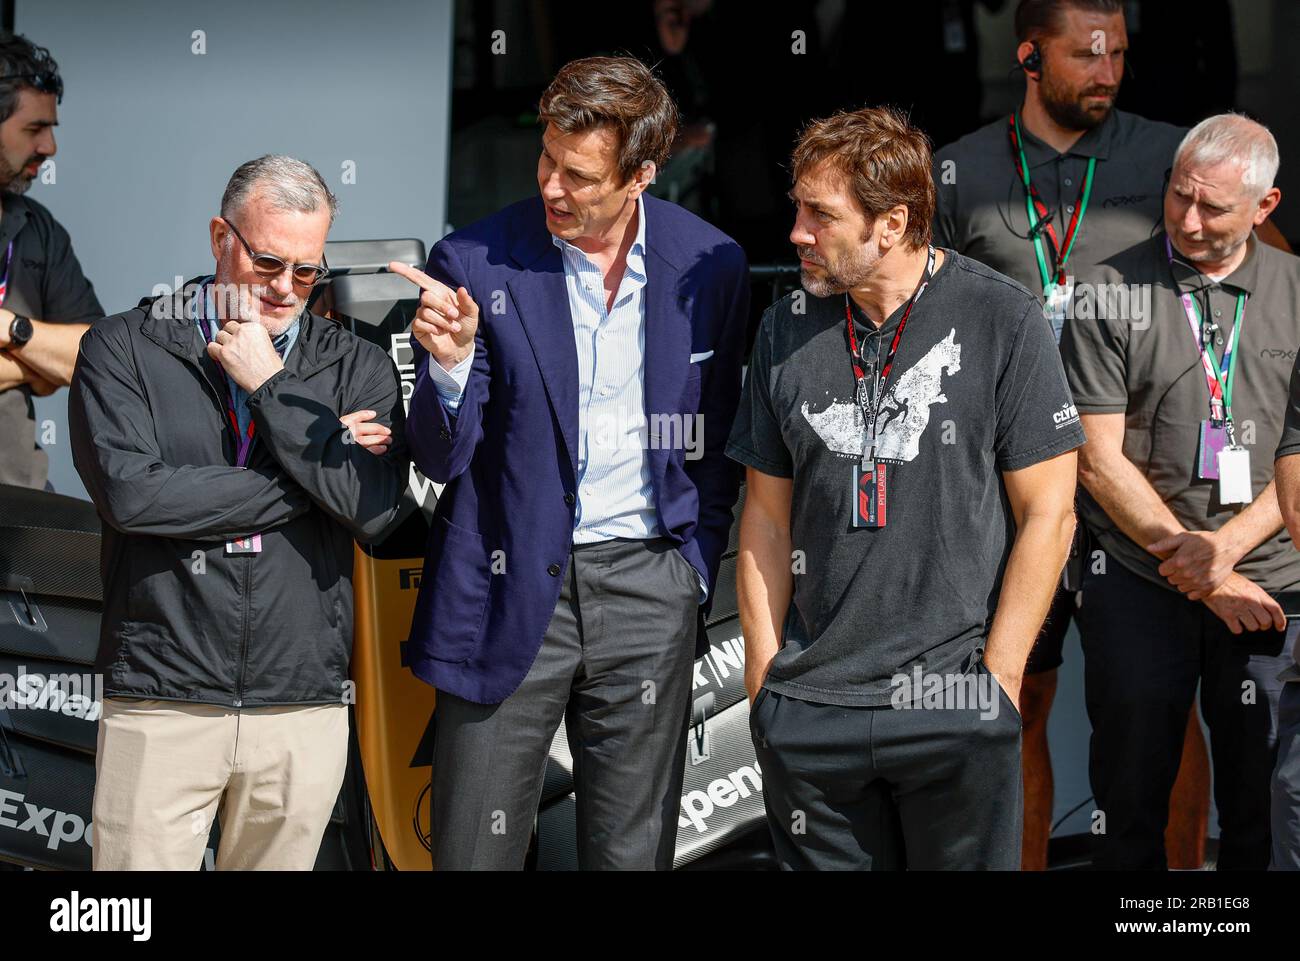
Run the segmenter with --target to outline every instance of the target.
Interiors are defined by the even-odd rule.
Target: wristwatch
[[[29,318],[21,315],[15,314],[10,326],[9,335],[10,346],[20,348],[24,346],[30,341],[33,334],[33,326]]]

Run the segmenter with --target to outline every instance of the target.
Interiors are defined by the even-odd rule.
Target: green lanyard
[[[1238,293],[1234,316],[1234,328],[1228,342],[1228,368],[1225,376],[1213,351],[1207,347],[1204,348],[1216,379],[1222,392],[1227,419],[1231,420],[1233,388],[1239,353],[1240,333],[1244,318],[1244,309],[1246,298],[1245,293]],[[1192,301],[1199,323],[1202,315],[1198,303],[1193,296]]]
[[[1182,304],[1193,337],[1200,350],[1200,358],[1210,396],[1211,418],[1226,423],[1230,439],[1233,443],[1231,408],[1237,362],[1241,344],[1247,295],[1243,290],[1237,294],[1233,330],[1228,339],[1224,353],[1227,369],[1226,379],[1221,365],[1205,342],[1204,325],[1199,303],[1192,293],[1182,291],[1181,286],[1173,272],[1174,257],[1171,239],[1166,234],[1165,243],[1175,292]]]
[[[1024,154],[1018,111],[1012,114],[1009,130],[1017,172],[1024,186],[1027,215],[1045,297],[1054,279],[1048,265],[1042,233],[1047,232],[1055,255],[1063,246],[1058,243],[1048,210],[1031,181],[1027,159]],[[1066,232],[1063,249],[1056,264],[1056,283],[1063,283],[1065,279],[1064,269],[1072,250],[1089,201],[1095,172],[1096,158],[1090,157],[1075,209]]]

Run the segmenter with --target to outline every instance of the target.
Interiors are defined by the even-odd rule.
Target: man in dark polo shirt
[[[1085,695],[1092,728],[1090,773],[1098,810],[1096,866],[1164,869],[1168,798],[1177,772],[1188,712],[1199,683],[1201,711],[1209,727],[1220,830],[1218,868],[1264,869],[1269,863],[1269,778],[1274,766],[1280,671],[1286,666],[1284,616],[1272,593],[1300,589],[1300,560],[1284,527],[1271,475],[1286,403],[1291,354],[1300,339],[1300,259],[1260,243],[1252,232],[1277,206],[1277,146],[1268,130],[1244,117],[1225,113],[1195,126],[1178,149],[1164,206],[1165,232],[1124,251],[1079,279],[1061,344],[1070,385],[1089,439],[1080,454],[1081,512],[1103,553],[1086,567],[1079,625],[1085,660]]]
[[[1082,439],[1051,330],[1031,293],[979,262],[929,245],[934,196],[926,136],[894,112],[877,107],[810,124],[794,154],[795,243],[804,287],[768,308],[756,340],[727,454],[748,467],[737,570],[752,728],[777,857],[784,868],[1016,869],[1021,861],[1020,724],[1016,703],[1026,656],[1040,628],[1073,532],[1074,453]]]
[[[37,442],[33,396],[45,396],[70,383],[82,333],[104,313],[74,254],[68,234],[44,206],[23,196],[37,175],[41,164],[57,151],[53,132],[63,85],[49,52],[20,36],[0,35],[0,483],[37,488],[47,487],[48,458]]]
[[[1123,4],[1117,0],[1023,0],[1016,9],[1017,56],[1026,84],[1023,106],[938,151],[934,167],[938,198],[935,222],[936,240],[1018,281],[1041,298],[1058,340],[1072,276],[1151,236],[1158,228],[1164,186],[1175,148],[1185,130],[1113,109],[1122,79],[1127,40]],[[1047,732],[1064,642],[1077,598],[1077,555],[1028,661],[1023,691],[1025,804],[1024,869],[1045,870],[1053,807],[1053,784]],[[1192,818],[1193,848],[1203,836],[1209,788],[1201,776],[1194,791],[1200,816]],[[1189,725],[1189,735],[1202,758],[1205,750],[1199,726]]]

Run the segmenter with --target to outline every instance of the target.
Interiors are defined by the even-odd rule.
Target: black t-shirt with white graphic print
[[[727,452],[729,456],[766,474],[793,479],[792,528],[794,590],[781,648],[773,662],[765,686],[781,694],[815,702],[861,707],[890,704],[895,675],[921,672],[956,677],[968,671],[985,642],[1015,531],[1001,472],[1018,470],[1079,447],[1085,438],[1068,391],[1054,335],[1037,299],[1017,283],[977,262],[945,249],[946,255],[908,320],[879,413],[877,459],[888,465],[886,526],[855,529],[852,518],[856,473],[866,437],[849,353],[844,295],[819,299],[799,290],[767,308],[757,337]],[[904,311],[902,306],[881,327],[882,357]]]

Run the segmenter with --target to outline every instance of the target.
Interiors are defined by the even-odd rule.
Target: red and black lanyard
[[[1019,116],[1017,111],[1011,115],[1008,122],[1008,132],[1015,169],[1025,189],[1030,228],[1030,236],[1034,244],[1045,295],[1053,279],[1058,286],[1066,282],[1065,267],[1074,246],[1078,229],[1088,206],[1095,172],[1096,158],[1091,157],[1062,243],[1058,241],[1049,210],[1032,182],[1020,132]],[[1050,249],[1051,265],[1050,269],[1042,249],[1042,234],[1046,234]]]
[[[874,471],[876,443],[876,416],[888,384],[901,339],[911,312],[932,277],[936,256],[935,248],[930,246],[925,270],[901,317],[882,365],[877,365],[874,392],[869,396],[868,386],[856,335],[849,294],[845,294],[846,321],[852,366],[855,377],[857,402],[862,412],[868,437],[862,456],[862,469],[867,472]]]

